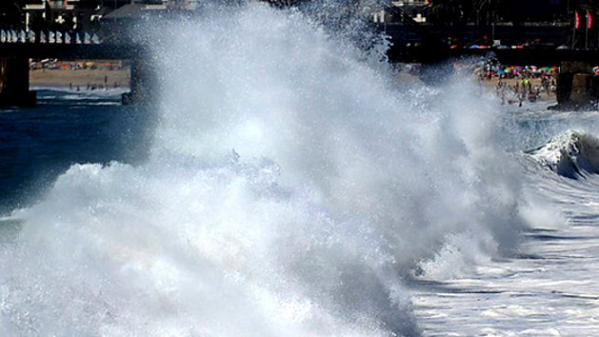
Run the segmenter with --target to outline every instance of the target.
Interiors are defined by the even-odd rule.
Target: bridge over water
[[[36,34],[11,31],[0,31],[0,106],[28,106],[35,105],[37,95],[29,90],[29,59],[43,59],[47,58],[65,60],[102,59],[125,60],[132,60],[131,83],[131,93],[124,97],[124,102],[129,101],[140,93],[143,86],[148,84],[147,78],[148,74],[141,71],[143,62],[149,58],[146,46],[129,42],[115,41],[104,42],[95,34],[82,33],[81,37],[60,32],[41,32]]]
[[[125,97],[125,101],[139,99],[144,90],[151,86],[151,66],[146,65],[150,57],[147,52],[149,45],[131,42],[126,39],[105,41],[93,34],[82,33],[76,36],[60,32],[47,32],[35,34],[28,32],[8,32],[0,31],[0,105],[35,105],[35,93],[29,92],[29,59],[37,59],[52,58],[64,60],[97,59],[127,59],[132,61],[131,94]],[[593,65],[599,64],[599,49],[587,50],[559,49],[549,49],[542,46],[514,49],[495,48],[481,49],[451,49],[439,44],[423,44],[418,47],[406,48],[399,33],[390,30],[389,34],[395,43],[389,52],[389,57],[392,62],[435,64],[468,57],[492,57],[505,64],[561,65],[562,72],[558,80],[558,97],[563,103],[569,100],[576,74],[588,74]],[[599,91],[599,83],[593,84],[594,79],[584,78],[586,89]]]
[[[572,49],[555,49],[539,48],[505,49],[499,48],[477,49],[463,49],[453,50],[422,47],[424,48],[413,48],[409,50],[397,50],[397,48],[391,48],[389,55],[391,62],[418,63],[438,67],[442,67],[458,60],[475,59],[495,60],[506,65],[516,65],[559,66],[560,71],[557,77],[557,103],[564,108],[575,108],[589,106],[591,102],[599,101],[599,78],[593,75],[593,67],[599,65],[599,49],[578,50]]]

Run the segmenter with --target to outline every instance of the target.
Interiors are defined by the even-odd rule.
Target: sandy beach
[[[75,89],[79,87],[82,89],[114,88],[129,88],[130,80],[130,73],[128,68],[116,70],[90,69],[71,70],[55,69],[34,69],[30,70],[30,87],[63,87],[68,88],[72,87]]]

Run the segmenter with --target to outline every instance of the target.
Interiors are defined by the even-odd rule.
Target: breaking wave
[[[513,249],[523,222],[518,214],[522,192],[518,166],[500,146],[499,117],[495,102],[473,97],[475,86],[462,77],[434,89],[414,81],[398,83],[385,64],[375,64],[354,46],[295,10],[278,10],[254,3],[223,11],[212,12],[195,21],[179,23],[160,32],[167,46],[157,52],[161,85],[159,116],[150,158],[139,167],[120,163],[75,165],[57,179],[52,189],[35,206],[15,211],[10,217],[20,232],[0,241],[0,335],[13,336],[368,336],[416,336],[421,333],[410,309],[410,278],[421,277],[441,280],[455,276],[482,260]]]
[[[574,179],[582,178],[591,174],[595,174],[599,173],[599,139],[590,134],[573,130],[569,130],[559,135],[540,148],[530,151],[530,155],[538,162],[562,176]]]

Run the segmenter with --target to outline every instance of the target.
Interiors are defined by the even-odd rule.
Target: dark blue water
[[[58,176],[75,163],[107,163],[114,160],[133,164],[139,163],[146,157],[150,134],[149,108],[138,106],[122,106],[119,102],[120,96],[64,93],[45,91],[38,94],[41,99],[36,108],[0,110],[0,214],[5,213],[15,208],[30,204],[36,200],[55,180]]]

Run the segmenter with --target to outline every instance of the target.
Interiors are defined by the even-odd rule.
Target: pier
[[[37,2],[26,0],[15,2],[11,13],[12,22],[0,22],[0,106],[31,106],[36,104],[36,94],[29,89],[29,64],[31,59],[57,59],[63,61],[71,61],[101,59],[106,60],[128,60],[131,65],[131,92],[123,95],[123,103],[128,104],[143,101],[149,94],[153,68],[150,63],[151,57],[147,51],[150,47],[149,43],[141,43],[133,34],[134,26],[160,16],[177,15],[184,9],[177,4],[167,5],[154,2],[129,1],[121,0],[108,3],[93,1],[78,2],[42,0]],[[13,11],[21,6],[19,11]]]
[[[48,41],[50,40],[28,39],[6,40],[0,43],[0,106],[35,106],[36,98],[35,92],[31,92],[29,88],[29,60],[50,58],[64,60],[104,59],[109,60],[131,60],[132,66],[136,70],[131,72],[131,85],[132,91],[123,98],[123,103],[134,103],[142,97],[142,78],[147,77],[143,72],[146,67],[139,66],[149,59],[144,46],[123,42],[104,42],[98,39],[83,41],[77,37],[69,40],[65,39]],[[60,35],[57,31],[53,36]]]
[[[403,10],[395,10],[396,22],[379,22],[374,24],[391,39],[391,45],[388,55],[390,62],[418,63],[432,66],[467,57],[485,57],[494,58],[504,64],[535,65],[560,65],[560,73],[558,77],[558,102],[566,106],[570,104],[581,105],[585,101],[599,99],[599,89],[590,69],[599,63],[599,33],[592,23],[593,13],[587,9],[587,25],[564,22],[549,25],[537,24],[526,26],[507,25],[494,23],[485,25],[448,25],[419,22]],[[29,106],[35,104],[35,94],[29,90],[29,60],[49,58],[64,60],[105,59],[132,61],[130,92],[123,97],[123,103],[128,104],[143,101],[155,84],[152,80],[155,76],[148,51],[154,42],[144,40],[132,35],[133,28],[157,22],[153,18],[161,20],[193,15],[193,11],[176,10],[164,4],[129,3],[117,6],[102,15],[102,19],[90,30],[80,27],[76,19],[70,30],[63,31],[51,29],[54,23],[47,20],[33,28],[33,19],[42,8],[36,5],[25,5],[27,15],[22,28],[13,27],[0,29],[0,106]],[[449,45],[448,38],[458,41],[469,41],[480,45]],[[270,1],[278,5],[286,6],[301,2]],[[53,20],[63,20],[62,11],[57,11]],[[42,9],[50,14],[53,7],[46,7]],[[375,16],[375,21],[380,19],[384,16]],[[509,40],[509,46],[501,44]]]
[[[557,79],[557,103],[560,108],[584,108],[599,100],[599,78],[594,76],[592,71],[593,67],[599,65],[599,40],[590,42],[575,39],[577,35],[587,35],[583,31],[573,32],[574,28],[568,25],[493,28],[472,26],[466,27],[446,27],[418,25],[412,22],[408,24],[388,24],[379,27],[390,39],[392,45],[388,53],[389,61],[395,63],[418,63],[432,67],[456,60],[470,59],[494,59],[503,64],[512,65],[560,66],[560,72]],[[450,45],[442,39],[448,35],[459,36],[459,40],[477,41],[476,36],[482,36],[480,45]],[[538,40],[543,37],[543,43],[525,45],[524,41]],[[501,41],[512,41],[509,46],[501,45]]]

